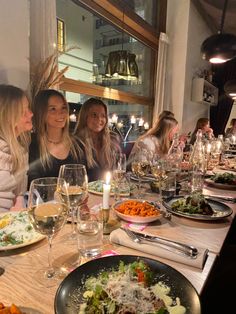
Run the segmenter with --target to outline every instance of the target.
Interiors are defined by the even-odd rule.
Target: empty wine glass
[[[125,176],[126,170],[126,155],[124,154],[119,154],[116,156],[115,163],[115,164],[113,172],[114,190],[115,190],[114,196],[115,200],[118,200],[119,198],[119,187],[122,181]]]
[[[138,180],[138,185],[139,197],[142,197],[141,192],[141,178],[150,173],[150,163],[148,160],[146,155],[142,153],[137,153],[133,158],[131,166],[132,172],[137,176]]]
[[[53,237],[65,224],[68,214],[68,196],[66,183],[64,179],[60,179],[53,177],[34,179],[30,186],[29,195],[28,212],[29,218],[35,230],[40,233],[47,236],[49,246],[48,253],[48,270],[41,270],[35,275],[36,279],[44,286],[50,287],[58,283],[58,275],[52,264],[52,241]]]
[[[63,178],[66,182],[67,186],[72,221],[71,223],[72,227],[72,232],[69,238],[71,240],[77,240],[77,230],[75,221],[75,217],[77,217],[77,212],[79,207],[83,202],[86,198],[88,193],[88,179],[86,169],[84,165],[80,164],[68,164],[60,166],[59,178]]]

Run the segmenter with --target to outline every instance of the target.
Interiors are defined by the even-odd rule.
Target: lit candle
[[[235,144],[236,142],[236,138],[233,134],[232,136],[232,144]]]
[[[111,184],[110,186],[111,173],[109,172],[107,172],[106,177],[106,181],[103,185],[103,209],[109,209],[109,202],[110,194]]]
[[[118,116],[115,114],[113,114],[111,120],[112,123],[116,124],[118,120]]]
[[[212,144],[208,143],[206,149],[206,153],[209,154],[210,154],[211,150],[211,145]]]
[[[71,122],[76,122],[76,115],[75,114],[71,114],[69,118]]]
[[[135,124],[136,123],[136,119],[135,116],[131,116],[131,121],[130,119],[131,124]]]
[[[149,125],[147,121],[145,124],[144,122],[144,129],[147,130],[149,129]]]
[[[121,122],[120,121],[117,125],[117,126],[120,130],[123,126],[123,123]]]
[[[144,122],[144,121],[141,117],[139,120],[139,124],[138,124],[141,128],[143,126]]]

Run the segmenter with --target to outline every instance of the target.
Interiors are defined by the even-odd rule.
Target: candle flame
[[[111,174],[110,172],[107,172],[106,176],[106,180],[105,181],[107,185],[110,184]]]

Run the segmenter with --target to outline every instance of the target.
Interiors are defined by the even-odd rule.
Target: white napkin
[[[136,243],[131,240],[126,233],[126,232],[121,229],[117,229],[113,231],[112,231],[110,235],[110,241],[114,243],[128,247],[137,250],[153,255],[158,256],[162,258],[168,259],[176,262],[184,264],[201,269],[203,269],[205,261],[206,261],[208,250],[206,249],[201,248],[197,248],[199,253],[198,254],[197,258],[193,259],[189,257],[186,257],[177,253],[172,252],[164,249],[162,248],[157,244],[151,244],[141,243],[143,244]]]

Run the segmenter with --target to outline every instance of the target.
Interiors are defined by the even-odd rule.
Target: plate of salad
[[[212,176],[209,178],[205,179],[205,182],[210,186],[220,189],[232,190],[236,190],[236,175],[233,173],[228,172],[224,172],[222,173],[217,173]]]
[[[88,183],[88,191],[93,194],[99,195],[103,195],[103,186],[104,182],[102,180],[98,180],[96,181],[92,181]],[[119,188],[119,194],[122,196],[129,196],[132,191],[136,188],[136,185],[135,185],[131,183],[130,186],[127,182],[126,184],[121,184]],[[113,182],[111,182],[111,191],[110,195],[113,196],[115,191],[115,187]]]
[[[189,281],[180,273],[171,267],[165,264],[150,258],[127,255],[119,255],[105,257],[91,261],[80,266],[73,271],[63,280],[56,293],[54,304],[55,314],[100,313],[112,313],[163,314],[173,313],[186,314],[200,314],[201,312],[199,297],[195,289]]]
[[[163,204],[167,209],[167,210],[173,214],[187,218],[195,219],[200,220],[217,220],[225,218],[231,215],[233,211],[229,206],[216,200],[211,199],[210,197],[206,197],[201,194],[197,193],[192,195],[182,196],[177,196],[167,201],[163,202]]]
[[[31,224],[29,220],[27,211],[22,211],[16,212],[0,213],[0,251],[10,250],[26,246],[40,241],[45,238],[45,236],[36,232]]]

